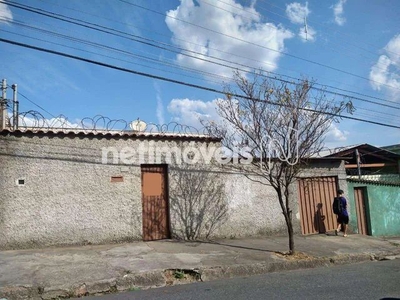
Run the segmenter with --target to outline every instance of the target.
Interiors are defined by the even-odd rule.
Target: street
[[[192,299],[319,299],[400,299],[400,259],[390,261],[370,262],[325,268],[321,268],[274,273],[244,278],[238,278],[191,284],[137,291],[94,297],[87,297],[86,300],[109,300],[132,299],[163,299],[167,300]]]

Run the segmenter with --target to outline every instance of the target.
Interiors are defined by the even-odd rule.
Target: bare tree
[[[290,205],[290,186],[296,179],[306,158],[308,158],[321,151],[324,137],[331,124],[344,109],[351,107],[351,103],[328,101],[323,90],[314,91],[313,86],[314,82],[305,79],[293,84],[277,80],[273,80],[260,76],[249,79],[237,72],[234,77],[235,87],[227,86],[225,90],[227,99],[217,102],[217,111],[224,121],[220,124],[212,122],[205,124],[211,134],[225,138],[221,141],[225,147],[240,157],[244,157],[239,148],[248,147],[246,152],[254,158],[246,171],[248,179],[271,185],[275,189],[286,224],[289,240],[289,254],[293,254],[295,250],[292,217],[292,209]],[[232,167],[243,168],[241,164],[231,164]]]

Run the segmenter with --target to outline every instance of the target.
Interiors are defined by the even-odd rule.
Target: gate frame
[[[371,228],[369,213],[369,206],[368,195],[367,186],[357,186],[353,188],[354,199],[355,213],[356,213],[357,227],[358,234],[366,235],[370,236],[372,235]],[[359,208],[357,199],[356,194],[356,190],[362,190],[362,196],[364,204],[364,210],[365,224],[366,234],[362,234],[360,229],[359,218],[358,209]]]
[[[166,219],[167,223],[166,227],[167,231],[167,237],[162,239],[171,239],[172,235],[172,231],[170,215],[170,211],[169,190],[169,168],[168,164],[142,164],[140,165],[141,171],[141,191],[142,213],[142,240],[145,241],[157,241],[155,240],[144,240],[144,231],[143,213],[144,209],[143,190],[143,168],[163,168],[165,195],[164,195],[166,206]]]
[[[309,220],[311,213],[310,206],[305,206],[307,213],[304,217],[303,210],[302,201],[301,199],[302,193],[300,185],[300,182],[304,180],[316,180],[326,178],[334,178],[334,190],[331,196],[335,197],[337,196],[337,192],[339,188],[339,176],[335,175],[321,175],[323,176],[305,177],[297,177],[298,200],[300,219],[300,226],[302,235],[321,234],[321,232],[315,232],[315,230],[312,232],[308,232],[307,228],[304,227],[304,223],[311,224],[314,226],[314,220]],[[335,229],[337,226],[337,219],[332,210],[332,204],[333,198],[329,201],[326,202],[329,203],[329,208],[327,205],[326,210],[327,212],[331,212],[333,216],[333,224]],[[331,230],[327,227],[325,233],[327,233]],[[302,219],[307,216],[306,220]],[[306,226],[309,227],[311,226]]]

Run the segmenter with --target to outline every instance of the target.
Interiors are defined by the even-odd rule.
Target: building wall
[[[36,134],[15,136],[10,133],[0,136],[0,249],[30,248],[54,245],[95,244],[138,240],[142,240],[142,222],[141,163],[167,162],[165,155],[152,155],[152,151],[140,158],[137,151],[141,146],[168,149],[187,149],[190,144],[195,149],[214,147],[219,147],[219,143],[164,138],[156,140],[151,140],[144,138],[85,137],[77,135],[50,136],[45,134]],[[270,234],[283,234],[287,231],[284,219],[275,192],[271,186],[247,179],[243,174],[231,171],[218,165],[207,165],[201,160],[191,167],[178,164],[174,159],[169,164],[169,200],[172,238],[185,238],[188,226],[197,231],[197,238],[229,238]],[[318,163],[305,172],[301,176],[327,176],[337,173],[340,165]],[[300,233],[297,192],[297,184],[293,184],[291,191],[291,206],[293,210],[294,228],[296,233]],[[181,209],[186,193],[192,193],[190,209],[185,211]],[[127,162],[113,161],[113,151],[110,146],[119,153],[124,152]],[[108,149],[108,164],[104,163],[102,157],[103,149]],[[112,176],[123,176],[123,182],[111,182]],[[23,179],[26,183],[20,187],[17,183],[18,179]]]
[[[243,174],[236,172],[230,168],[215,167],[207,168],[203,166],[191,166],[188,171],[186,166],[183,171],[177,167],[170,167],[169,174],[171,223],[175,238],[185,238],[186,223],[192,223],[191,227],[200,226],[199,238],[231,238],[272,234],[281,234],[286,232],[286,227],[275,191],[271,186],[259,183],[246,178]],[[175,205],[177,197],[181,206]],[[190,195],[190,197],[184,197],[178,195]],[[256,178],[261,181],[261,178]]]
[[[130,160],[128,164],[123,164],[119,161],[113,161],[112,150],[108,156],[108,164],[102,163],[102,148],[113,147],[119,151],[139,148],[143,143],[154,148],[184,148],[190,144],[196,148],[220,145],[176,140],[165,140],[151,141],[142,139],[81,137],[36,135],[26,136],[8,136],[0,136],[0,248],[26,248],[42,246],[118,242],[142,239],[142,219],[141,174],[140,163],[153,163],[152,155],[145,155],[141,162],[137,154],[126,155]],[[207,175],[202,192],[204,198],[211,197],[216,183],[221,186],[220,203],[226,211],[210,230],[210,224],[205,221],[198,237],[233,237],[282,232],[285,226],[273,191],[267,186],[260,186],[241,175],[206,166],[199,160],[197,170],[191,169],[189,173],[196,174],[199,169]],[[169,185],[170,201],[177,189],[178,183],[171,179],[174,175],[188,172],[172,162],[169,166]],[[174,212],[170,202],[172,232],[173,237],[182,237],[179,232],[182,228],[179,216]],[[111,176],[123,176],[123,182],[111,182]],[[20,178],[26,183],[20,187],[17,183]],[[159,162],[165,162],[165,156],[161,155]],[[187,181],[184,185],[191,186],[192,181]],[[212,214],[213,210],[208,209],[208,215]]]
[[[355,217],[350,219],[352,227],[358,232],[357,228],[357,219],[355,212],[354,187],[366,187],[367,191],[366,207],[367,215],[367,221],[370,226],[371,234],[374,236],[400,236],[400,186],[388,185],[384,185],[369,183],[348,182],[349,190],[349,198],[352,204],[349,208],[354,216]]]
[[[287,231],[285,222],[278,200],[275,190],[263,180],[260,178],[256,178],[264,183],[263,185],[257,182],[251,180],[240,174],[225,176],[225,189],[226,195],[229,200],[229,216],[230,222],[225,223],[221,230],[222,235],[226,237],[237,237],[244,236],[284,234]]]
[[[141,238],[141,200],[140,169],[136,166],[105,165],[100,162],[102,143],[111,144],[112,140],[82,139],[35,137],[0,137],[0,176],[1,180],[0,209],[0,248],[26,248],[47,245],[78,244],[123,241]],[[110,177],[124,175],[124,182],[111,183]],[[25,179],[25,185],[19,187],[16,182],[19,179]]]

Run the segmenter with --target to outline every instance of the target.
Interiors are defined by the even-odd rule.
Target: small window
[[[112,176],[111,178],[111,182],[122,182],[124,181],[123,176]]]
[[[25,184],[25,179],[17,179],[17,181],[16,182],[18,186],[24,186]]]

